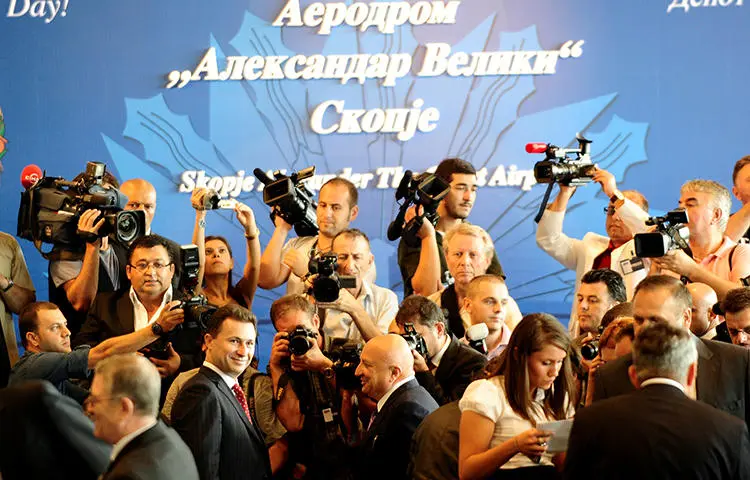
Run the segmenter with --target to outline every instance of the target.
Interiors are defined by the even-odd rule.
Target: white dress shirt
[[[159,316],[167,303],[172,302],[173,290],[171,285],[170,285],[164,295],[160,306],[153,315],[149,318],[146,309],[138,298],[132,286],[130,288],[129,294],[134,310],[134,331],[137,331],[153,323]]]
[[[398,310],[398,299],[395,293],[388,289],[373,284],[363,279],[361,290],[357,300],[374,322],[376,327],[382,334],[386,334]],[[351,341],[363,341],[361,333],[349,314],[335,309],[325,309],[325,319],[322,329],[326,336],[334,338],[344,338]]]
[[[678,389],[684,393],[687,394],[685,387],[680,383],[672,379],[660,377],[651,378],[646,380],[641,383],[641,388],[645,387],[649,385],[656,385],[656,384],[672,386]]]

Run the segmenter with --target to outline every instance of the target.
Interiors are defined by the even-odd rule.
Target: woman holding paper
[[[247,257],[242,277],[233,287],[232,282],[232,272],[234,261],[231,247],[223,236],[205,236],[206,214],[204,198],[208,191],[202,187],[193,191],[191,202],[196,212],[196,218],[193,235],[193,243],[198,246],[200,264],[198,293],[203,293],[209,304],[219,307],[229,304],[238,304],[250,309],[257,288],[261,253],[258,230],[252,209],[243,203],[234,202],[234,211],[237,219],[244,231],[246,241]]]
[[[525,316],[514,330],[507,347],[501,355],[487,365],[485,378],[470,384],[459,404],[461,415],[459,439],[459,475],[461,480],[495,479],[558,478],[553,462],[553,455],[546,450],[552,433],[537,428],[542,423],[573,417],[573,408],[570,401],[574,392],[574,380],[570,362],[571,342],[568,334],[557,319],[550,315],[540,313]]]

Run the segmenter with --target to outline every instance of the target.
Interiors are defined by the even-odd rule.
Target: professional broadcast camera
[[[202,333],[206,331],[206,327],[209,319],[217,309],[216,307],[209,305],[205,296],[201,295],[195,295],[195,290],[198,286],[198,275],[200,266],[199,259],[198,247],[194,245],[184,245],[180,247],[180,262],[181,274],[179,290],[185,293],[188,298],[177,308],[182,308],[185,313],[183,327],[190,329],[197,329]]]
[[[400,335],[407,341],[409,348],[416,351],[426,359],[428,355],[428,350],[424,338],[420,334],[415,331],[413,323],[404,323],[404,330],[406,332]]]
[[[534,165],[534,175],[537,182],[549,184],[544,196],[539,212],[535,218],[535,222],[539,222],[546,206],[554,183],[559,183],[566,186],[581,186],[591,181],[597,167],[592,163],[590,155],[590,147],[591,141],[586,139],[580,133],[575,136],[579,144],[577,149],[563,149],[551,144],[539,143],[530,143],[526,145],[527,153],[536,154],[545,153],[545,160],[538,162]]]
[[[676,209],[668,212],[665,216],[659,217],[651,217],[646,221],[646,225],[652,226],[656,226],[656,231],[647,233],[639,233],[634,236],[635,252],[638,257],[663,257],[668,251],[676,249],[687,249],[688,245],[689,231],[686,225],[688,221],[687,211],[680,209]]]
[[[46,260],[61,257],[71,258],[75,255],[80,255],[87,240],[93,240],[78,231],[77,227],[81,214],[90,209],[97,209],[103,212],[102,217],[105,221],[98,233],[99,238],[111,235],[121,243],[128,244],[145,233],[145,216],[143,211],[123,211],[128,198],[115,188],[102,184],[106,168],[104,164],[96,162],[88,162],[85,172],[78,181],[67,181],[60,177],[49,177],[45,175],[21,194],[21,201],[18,214],[18,225],[17,236],[32,241]],[[45,253],[41,250],[42,243],[48,243],[54,246],[53,250]]]
[[[340,276],[337,272],[337,255],[331,252],[314,255],[308,263],[308,269],[310,274],[317,275],[312,282],[311,292],[316,301],[321,302],[333,302],[338,299],[341,288],[356,288],[356,278],[349,276]]]
[[[344,339],[333,339],[328,356],[333,363],[333,369],[335,373],[337,387],[347,390],[356,390],[361,388],[361,382],[355,373],[360,361],[361,353],[363,348],[360,342],[347,341]]]
[[[288,223],[293,226],[298,236],[313,236],[318,234],[317,217],[316,213],[317,205],[313,194],[300,182],[314,175],[316,166],[312,166],[286,176],[279,171],[273,173],[275,178],[271,179],[260,168],[255,168],[253,173],[265,186],[263,190],[263,199],[266,204],[271,207],[271,218],[273,222],[277,214]]]
[[[409,247],[417,247],[421,244],[417,233],[426,219],[436,226],[438,219],[437,210],[439,203],[447,194],[450,190],[450,185],[441,178],[428,172],[416,175],[407,169],[395,193],[396,200],[403,200],[396,218],[390,224],[387,233],[388,239],[393,242],[401,236]],[[405,215],[411,205],[422,206],[421,212],[404,225]]]
[[[297,326],[292,332],[288,334],[287,338],[289,342],[289,350],[293,355],[300,356],[304,355],[312,348],[313,344],[317,337],[317,332],[302,326]]]

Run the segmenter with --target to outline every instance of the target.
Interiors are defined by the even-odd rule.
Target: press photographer
[[[287,282],[287,293],[305,293],[306,289],[302,277],[309,273],[308,266],[309,260],[317,254],[331,252],[334,237],[348,227],[358,214],[358,193],[355,186],[346,179],[334,178],[325,183],[320,190],[317,205],[309,193],[299,182],[312,172],[301,171],[295,176],[277,178],[275,182],[267,178],[262,182],[266,184],[264,191],[264,201],[272,207],[272,216],[275,226],[274,232],[261,257],[259,280],[259,286],[265,289],[273,289]],[[293,227],[299,236],[286,242],[286,240]],[[256,176],[263,173],[256,169]]]
[[[86,171],[69,182],[61,178],[44,176],[22,193],[18,219],[18,236],[32,241],[41,253],[50,260],[49,273],[49,300],[58,305],[69,323],[69,328],[74,336],[79,331],[86,317],[86,313],[98,292],[113,292],[128,284],[125,268],[128,243],[145,233],[145,218],[142,212],[123,212],[128,199],[118,190],[119,184],[102,163],[88,162]],[[52,249],[46,252],[42,250],[42,243],[52,244]]]
[[[167,240],[157,235],[148,235],[139,238],[132,243],[129,251],[126,272],[131,286],[115,292],[105,292],[97,295],[80,332],[73,340],[73,346],[88,345],[93,347],[109,338],[126,334],[150,326],[160,340],[150,346],[147,355],[157,367],[161,376],[166,379],[161,392],[166,395],[169,384],[177,372],[190,370],[202,364],[200,318],[204,310],[200,299],[191,299],[183,292],[174,290],[171,284],[175,268],[175,262]],[[177,316],[185,318],[185,324],[166,336],[156,321],[164,311],[174,312]],[[187,282],[197,277],[197,252],[191,262],[187,262],[183,271]]]
[[[269,370],[273,383],[275,412],[288,432],[289,450],[289,463],[296,472],[294,478],[317,479],[351,479],[351,469],[347,462],[347,438],[356,434],[351,412],[350,395],[343,396],[337,389],[335,363],[323,352],[329,352],[334,340],[319,331],[320,321],[315,311],[315,306],[302,295],[292,295],[282,297],[273,303],[270,314],[276,332],[269,362]]]
[[[456,157],[442,160],[434,172],[434,177],[441,181],[433,181],[430,191],[432,195],[423,197],[426,201],[418,202],[415,208],[408,209],[402,218],[406,225],[415,225],[412,220],[419,215],[425,215],[428,220],[434,220],[434,216],[430,214],[426,215],[434,203],[434,198],[439,201],[436,211],[437,217],[436,224],[431,221],[422,221],[419,230],[409,235],[416,235],[419,240],[418,244],[410,244],[402,238],[399,243],[398,252],[398,262],[402,275],[405,297],[414,293],[427,296],[439,291],[448,286],[453,280],[450,273],[444,252],[443,243],[444,234],[467,219],[470,214],[477,196],[477,180],[476,171],[472,164]],[[487,272],[506,278],[494,250]],[[436,192],[438,186],[447,184],[449,188],[447,193],[442,196]],[[413,232],[413,227],[404,227],[409,232]],[[412,186],[410,190],[415,190],[417,186]],[[398,225],[397,219],[393,222]]]
[[[648,203],[644,196],[635,190],[619,191],[614,175],[593,165],[587,169],[577,168],[585,176],[580,178],[551,175],[547,183],[552,181],[559,184],[559,192],[555,200],[546,207],[538,223],[536,235],[537,245],[565,267],[576,271],[575,291],[579,290],[581,278],[586,271],[608,267],[624,277],[628,299],[632,298],[635,286],[647,275],[650,261],[639,258],[636,254],[633,239],[634,233],[646,231],[645,221],[648,217]],[[581,185],[590,182],[598,182],[603,192],[609,200],[609,204],[604,208],[606,237],[590,231],[581,239],[570,238],[563,233],[563,221],[570,201],[576,189],[575,185]],[[576,337],[579,333],[578,321],[576,317],[577,304],[574,300],[569,326],[571,333]],[[539,173],[551,170],[539,168]]]
[[[414,369],[417,381],[426,389],[440,406],[452,401],[460,399],[466,388],[474,378],[475,374],[483,369],[487,362],[486,357],[458,339],[448,331],[445,318],[440,308],[433,302],[425,297],[412,294],[403,301],[396,315],[396,323],[402,336],[406,338],[411,347],[414,360]]]
[[[692,282],[704,283],[713,289],[721,300],[727,292],[742,285],[742,280],[750,275],[750,245],[736,243],[724,234],[730,214],[731,204],[731,196],[727,189],[714,180],[690,180],[682,186],[679,205],[687,214],[687,228],[689,232],[688,249],[672,249],[663,256],[653,259],[656,273],[665,270],[673,272]]]
[[[396,294],[390,290],[376,285],[367,280],[374,263],[374,257],[371,251],[368,237],[358,229],[345,229],[334,238],[332,255],[328,257],[327,271],[336,273],[336,279],[319,273],[308,281],[317,304],[323,331],[326,335],[358,342],[367,341],[376,336],[385,334],[398,309],[398,302]],[[321,270],[319,261],[313,259],[311,263],[316,262],[315,271]],[[339,287],[344,280],[353,282],[345,286]]]

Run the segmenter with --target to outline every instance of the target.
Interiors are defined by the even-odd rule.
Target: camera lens
[[[126,243],[133,241],[139,234],[138,222],[133,212],[124,211],[118,213],[116,219],[116,235],[119,240]]]
[[[581,354],[583,358],[590,361],[594,359],[599,353],[599,343],[596,339],[586,344],[581,347]]]
[[[306,354],[310,349],[312,345],[310,341],[307,337],[303,336],[292,336],[289,340],[289,351],[293,354],[299,356]]]

